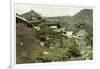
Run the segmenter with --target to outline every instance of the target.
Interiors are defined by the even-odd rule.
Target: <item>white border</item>
[[[15,39],[16,41],[15,36],[16,38],[15,33],[16,35],[15,27],[16,29],[15,24],[15,13],[14,8],[15,10],[14,6],[15,8],[14,3],[14,1],[11,1],[10,4],[11,13],[10,11],[11,15],[11,27],[10,28],[11,32],[11,36],[9,37],[11,37],[10,42],[11,40],[11,59],[10,66],[11,64],[11,69],[13,69],[15,65]]]
[[[46,4],[46,3],[43,4],[39,3],[41,4],[37,3],[33,3],[29,2],[31,3],[27,3],[21,2],[11,1],[11,69],[15,69],[13,68],[17,69],[15,68],[20,69],[21,68],[22,69],[35,68],[39,69],[39,67],[54,67],[58,65],[59,63],[62,67],[63,66],[69,65],[67,66],[76,65],[78,64],[79,65],[83,64],[81,65],[88,64],[94,64],[96,61],[95,57],[96,59],[96,55],[94,54],[96,54],[94,50],[97,48],[94,47],[93,50],[93,60],[89,60],[79,61],[73,61],[69,62],[71,61],[61,62],[46,63],[41,63],[27,64],[16,64],[16,31],[15,16],[15,9],[14,11],[15,7],[15,3],[33,4],[34,6],[34,4],[37,5],[41,5],[56,6],[68,7],[72,7],[87,8],[92,8],[93,10],[93,29],[94,27],[93,31],[95,31],[95,26],[94,22],[95,24],[94,18],[95,20],[94,14],[95,10],[94,6],[90,6],[78,5],[66,5],[52,4],[54,3],[50,4]],[[95,40],[92,41],[94,41],[93,46],[94,46]],[[95,34],[94,37],[92,38],[95,38]],[[94,35],[94,32],[93,33]]]

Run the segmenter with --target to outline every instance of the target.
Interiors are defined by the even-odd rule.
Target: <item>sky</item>
[[[28,4],[15,4],[16,13],[21,14],[25,13],[31,10],[33,10],[38,13],[42,16],[47,17],[61,16],[68,16],[66,15],[71,16],[72,16],[79,12],[81,10],[85,8],[82,8],[70,7],[58,6],[60,7],[56,6],[42,5],[34,5],[30,4],[32,5]]]

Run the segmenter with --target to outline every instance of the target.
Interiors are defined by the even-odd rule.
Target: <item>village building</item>
[[[26,19],[20,16],[16,15],[16,23],[23,23],[25,25],[29,27],[32,27],[33,25],[29,23]]]
[[[39,31],[40,30],[40,27],[36,25],[40,24],[41,22],[37,18],[33,17],[32,19],[33,19],[32,21],[29,21],[23,17],[21,17],[22,16],[16,15],[16,23],[23,23],[25,25],[29,27],[34,27],[34,28],[36,31]],[[33,18],[34,18],[34,19]]]
[[[74,37],[73,36],[73,31],[65,31],[67,32],[63,33],[63,36],[70,38]]]
[[[53,19],[47,18],[49,19],[46,19],[47,24],[50,28],[54,29],[59,28],[61,27],[59,23],[59,21],[60,20],[56,19],[51,18]]]
[[[35,26],[39,25],[40,24],[42,20],[41,21],[41,16],[33,10],[30,11],[21,15],[19,15],[27,20],[27,21]]]

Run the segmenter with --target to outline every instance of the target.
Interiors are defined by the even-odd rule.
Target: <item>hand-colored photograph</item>
[[[93,10],[92,8],[76,7],[63,6],[45,5],[27,4],[15,4],[15,13],[16,31],[16,64],[20,64],[35,63],[60,62],[74,61],[93,60]]]

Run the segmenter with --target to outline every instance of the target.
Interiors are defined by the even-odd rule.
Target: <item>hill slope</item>
[[[82,10],[78,13],[72,17],[71,22],[73,26],[74,30],[76,29],[80,30],[78,29],[84,29],[89,32],[91,32],[93,28],[93,10],[89,9],[86,9]]]

